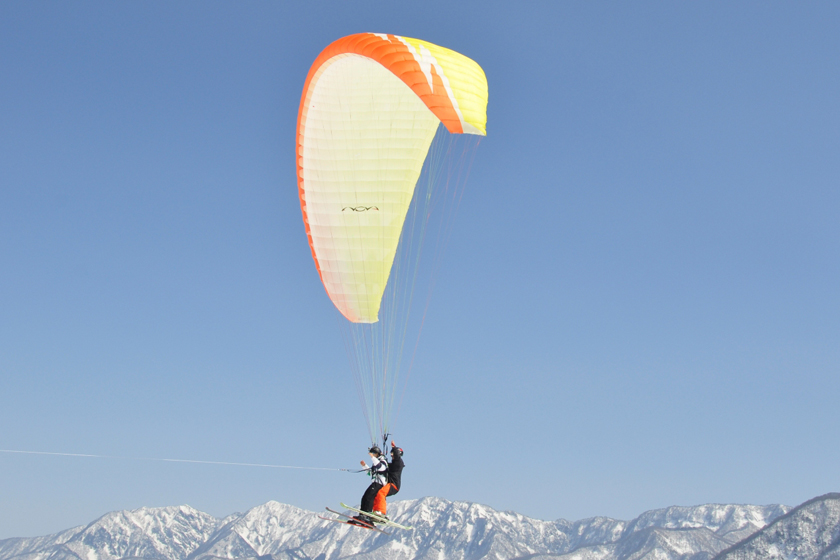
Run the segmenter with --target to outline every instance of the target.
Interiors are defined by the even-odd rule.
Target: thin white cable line
[[[62,456],[112,459],[142,461],[173,462],[183,463],[206,464],[235,466],[294,469],[305,470],[342,471],[351,472],[350,469],[321,467],[297,466],[231,462],[182,459],[138,457],[129,457],[89,454],[71,453],[17,450],[0,449],[0,453],[28,454],[39,455]]]

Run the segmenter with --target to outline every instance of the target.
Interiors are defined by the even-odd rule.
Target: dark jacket
[[[402,457],[396,456],[397,457],[392,456],[392,460],[388,466],[388,482],[391,483],[399,489],[401,486],[401,477],[402,471],[405,466]]]

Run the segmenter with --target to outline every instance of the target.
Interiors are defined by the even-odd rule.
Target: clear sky
[[[365,456],[367,437],[334,309],[317,278],[302,224],[295,177],[295,123],[304,77],[320,49],[341,36],[369,30],[421,38],[459,51],[483,65],[489,81],[488,136],[481,142],[440,273],[394,438],[406,449],[403,498],[432,496],[473,501],[543,519],[604,515],[626,519],[652,508],[713,502],[797,504],[820,493],[840,490],[840,156],[840,4],[833,2],[442,2],[0,2],[0,449],[351,468]],[[45,534],[88,522],[112,509],[187,504],[221,517],[274,499],[312,510],[358,500],[367,482],[358,474],[0,453],[0,538]]]

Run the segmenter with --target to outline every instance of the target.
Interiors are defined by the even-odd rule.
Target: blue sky
[[[349,468],[363,458],[367,437],[334,310],[317,278],[301,222],[294,168],[295,120],[305,73],[321,49],[340,36],[368,30],[417,37],[460,51],[483,65],[489,81],[488,135],[479,147],[440,272],[394,438],[406,449],[403,498],[431,495],[483,503],[547,520],[602,515],[628,519],[650,508],[711,502],[795,503],[838,488],[840,363],[840,65],[840,7],[835,3],[728,3],[261,2],[97,3],[2,2],[0,17],[0,449]],[[45,534],[90,521],[110,510],[186,503],[219,516],[273,499],[313,510],[359,498],[366,482],[357,474],[0,453],[0,538]]]

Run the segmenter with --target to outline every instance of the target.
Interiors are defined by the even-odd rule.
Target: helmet
[[[393,456],[398,456],[402,457],[403,455],[403,449],[395,446],[396,447],[392,447],[391,452]]]
[[[369,453],[372,453],[378,456],[379,455],[381,455],[381,451],[379,447],[376,445],[374,445],[369,448]]]

